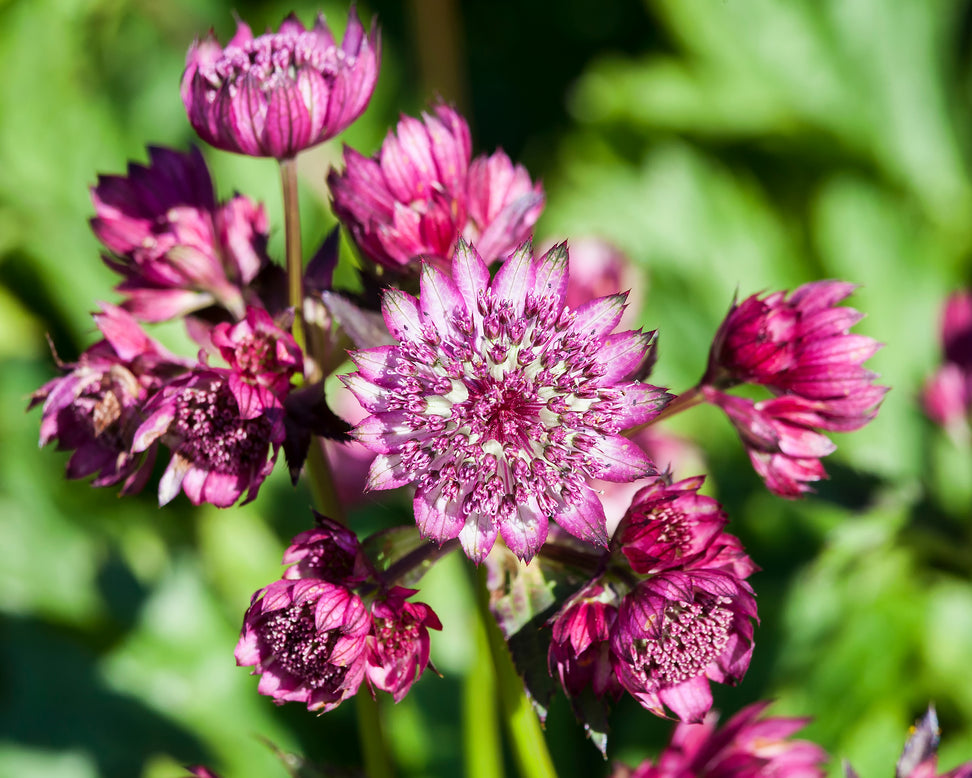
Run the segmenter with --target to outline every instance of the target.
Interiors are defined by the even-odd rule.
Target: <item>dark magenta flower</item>
[[[810,484],[827,476],[820,458],[833,452],[837,446],[819,430],[845,430],[844,420],[834,412],[838,409],[837,402],[814,401],[795,396],[782,396],[758,402],[728,395],[706,387],[703,391],[707,401],[721,408],[727,415],[739,434],[756,472],[762,477],[770,491],[782,497],[795,498],[811,490]],[[841,403],[851,406],[850,423],[856,425],[861,418],[853,412],[866,398],[849,398]]]
[[[122,483],[122,494],[140,491],[150,474],[155,455],[155,446],[135,453],[132,448],[136,430],[144,418],[144,406],[150,394],[171,376],[188,369],[188,365],[175,357],[147,335],[126,311],[103,303],[103,311],[93,317],[104,338],[82,354],[75,364],[58,364],[66,374],[51,381],[33,393],[29,408],[43,402],[40,441],[42,446],[56,439],[60,450],[73,450],[67,465],[67,478],[83,478],[94,474],[93,486],[107,486]]]
[[[387,326],[399,344],[358,351],[351,356],[359,370],[344,381],[370,414],[351,434],[378,454],[370,470],[369,487],[382,490],[415,483],[414,511],[421,534],[439,543],[458,537],[467,555],[479,563],[486,556],[499,533],[516,556],[529,561],[543,544],[551,519],[577,537],[605,546],[608,539],[602,505],[585,478],[625,482],[656,473],[645,453],[619,433],[656,416],[671,397],[661,389],[631,379],[651,353],[653,334],[639,331],[613,332],[624,308],[624,295],[594,299],[574,312],[563,305],[569,262],[563,245],[534,260],[528,243],[504,263],[492,281],[486,265],[475,250],[460,242],[450,276],[428,263],[423,265],[420,300],[393,288],[386,292],[382,307]]]
[[[548,669],[552,677],[558,679],[568,697],[573,699],[589,688],[597,698],[618,700],[623,691],[615,675],[610,646],[610,635],[617,617],[619,597],[612,587],[593,581],[567,601],[551,622],[552,635],[548,653]]]
[[[159,485],[159,504],[163,505],[171,501],[181,489],[195,506],[205,502],[221,507],[231,506],[245,493],[247,502],[254,498],[260,486],[273,467],[284,436],[283,413],[279,408],[254,403],[243,409],[231,386],[231,371],[198,367],[190,373],[166,384],[146,404],[144,411],[146,417],[135,433],[133,450],[143,452],[159,440],[172,451],[172,457]]]
[[[506,256],[528,237],[545,203],[541,186],[533,184],[523,166],[515,166],[502,151],[471,161],[471,143],[467,122],[452,108],[439,104],[420,120],[403,115],[395,133],[389,132],[378,154],[368,159],[348,147],[344,151],[345,170],[331,172],[328,177],[335,213],[350,232],[361,251],[378,264],[397,272],[410,267],[419,256],[445,267],[452,258],[459,237],[473,244],[487,263]]]
[[[249,27],[239,20],[235,36],[222,48],[211,32],[205,40],[195,42],[189,50],[181,88],[182,97],[191,125],[204,140],[219,149],[261,157],[287,158],[338,134],[359,117],[368,104],[377,80],[380,55],[377,29],[373,28],[367,36],[352,6],[342,44],[338,47],[322,14],[318,16],[313,28],[308,31],[293,13],[282,22],[279,32],[254,37]]]
[[[647,575],[675,568],[687,569],[700,560],[716,538],[720,535],[728,520],[724,511],[716,500],[697,493],[705,478],[698,476],[673,483],[663,477],[637,492],[619,527],[615,540],[636,574]]]
[[[242,410],[255,405],[262,408],[278,406],[289,391],[292,377],[303,370],[303,355],[291,334],[279,326],[264,309],[248,307],[244,319],[234,324],[223,322],[216,325],[209,334],[212,344],[230,367],[229,386]]]
[[[806,284],[790,293],[779,292],[763,297],[754,295],[733,306],[716,335],[710,353],[708,369],[704,384],[720,388],[742,383],[763,384],[780,393],[794,394],[816,400],[847,397],[869,389],[876,375],[862,366],[882,345],[870,337],[851,334],[848,330],[863,317],[857,310],[836,306],[854,290],[854,284],[834,281],[821,281]]]
[[[217,303],[239,317],[243,317],[247,286],[269,262],[266,253],[268,227],[264,209],[241,195],[218,205],[206,164],[197,148],[186,154],[163,148],[149,148],[150,165],[130,164],[127,176],[101,176],[91,192],[97,216],[90,221],[96,236],[113,254],[104,261],[126,279],[117,288],[125,297],[124,306],[140,319],[153,322],[166,320]]]
[[[972,414],[972,292],[958,292],[949,297],[942,314],[941,334],[945,362],[925,386],[922,398],[925,411],[932,420],[959,439],[968,439],[970,418]]]
[[[365,675],[367,640],[372,624],[367,608],[360,598],[345,586],[314,578],[276,581],[255,593],[244,618],[243,630],[235,652],[237,665],[254,667],[253,673],[261,676],[257,691],[272,698],[279,704],[290,701],[304,702],[309,710],[323,712],[333,709],[344,700],[356,694]]]
[[[432,609],[423,603],[412,603],[405,601],[418,591],[395,586],[383,593],[371,606],[372,631],[369,637],[366,655],[366,675],[369,685],[374,689],[389,692],[397,703],[406,695],[415,681],[421,676],[428,664],[430,647],[429,629],[441,630],[441,623]]]
[[[654,764],[649,760],[633,769],[621,765],[612,774],[612,778],[824,778],[826,771],[822,768],[828,757],[823,749],[811,742],[791,739],[792,735],[809,722],[803,718],[758,718],[770,703],[760,702],[744,708],[721,727],[717,727],[718,716],[710,713],[702,723],[678,723],[669,744]]]
[[[294,537],[283,555],[283,564],[291,566],[284,573],[284,579],[304,579],[313,578],[344,585],[361,583],[371,575],[370,565],[361,552],[357,536],[344,526],[329,518],[315,513],[317,527],[303,532]]]
[[[711,707],[712,700],[709,682],[736,683],[744,676],[749,664],[753,647],[753,620],[756,616],[755,598],[749,585],[726,572],[712,570],[694,570],[690,572],[670,571],[645,579],[623,598],[611,639],[611,648],[618,679],[623,687],[648,710],[663,716],[667,707],[684,722],[700,722]]]

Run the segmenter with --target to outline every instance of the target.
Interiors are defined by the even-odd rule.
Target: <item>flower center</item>
[[[286,671],[302,680],[307,687],[334,689],[340,687],[348,668],[331,664],[329,660],[338,636],[336,631],[319,632],[315,626],[313,602],[305,602],[270,614],[260,631],[275,659]]]
[[[219,383],[208,389],[186,388],[176,400],[176,415],[171,430],[181,441],[178,453],[203,469],[225,473],[243,473],[262,466],[265,461],[272,428],[270,421],[263,415],[254,419],[241,419],[237,403],[226,383]]]
[[[332,77],[344,67],[353,67],[356,58],[347,56],[342,48],[324,45],[314,32],[306,32],[297,35],[271,34],[260,36],[240,46],[227,47],[213,64],[200,65],[200,73],[217,89],[225,82],[229,83],[232,94],[240,81],[250,79],[264,91],[271,91],[275,88],[295,81],[299,70],[305,66],[318,72],[327,77]]]
[[[732,618],[732,612],[724,607],[730,600],[724,597],[708,597],[703,601],[670,603],[655,624],[651,625],[648,637],[636,643],[637,664],[644,676],[659,680],[661,686],[670,687],[704,674],[708,666],[721,654],[728,642]]]

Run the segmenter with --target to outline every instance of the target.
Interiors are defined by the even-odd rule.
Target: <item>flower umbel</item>
[[[383,311],[388,328],[399,344],[356,352],[351,356],[359,370],[344,380],[370,415],[351,434],[378,454],[370,471],[369,488],[384,489],[415,483],[415,518],[422,534],[440,544],[457,536],[469,558],[481,562],[499,534],[516,556],[529,561],[544,541],[551,518],[575,536],[603,545],[608,543],[603,508],[584,477],[624,482],[655,473],[654,465],[643,451],[618,433],[655,417],[671,397],[661,389],[629,379],[649,356],[654,333],[635,331],[612,333],[623,311],[624,295],[595,299],[574,312],[564,306],[568,256],[562,244],[536,260],[526,243],[490,279],[487,266],[474,249],[460,242],[450,276],[427,263],[422,268],[420,301],[394,288],[385,293]]]
[[[352,6],[342,45],[337,45],[323,15],[319,15],[313,28],[308,31],[293,13],[284,21],[277,33],[270,32],[255,38],[247,25],[240,21],[235,35],[224,49],[211,33],[204,41],[196,41],[189,50],[180,92],[192,126],[203,139],[215,147],[252,156],[288,158],[341,132],[365,110],[374,89],[379,69],[379,41],[375,28],[367,36]]]

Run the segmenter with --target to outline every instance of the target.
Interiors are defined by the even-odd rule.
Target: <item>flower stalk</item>
[[[520,776],[524,778],[556,778],[556,774],[540,723],[531,703],[526,695],[522,681],[513,664],[506,641],[489,609],[485,567],[480,567],[477,576],[477,612],[488,639],[493,667],[496,675],[501,709]]]
[[[289,157],[280,160],[280,166],[285,224],[285,244],[288,285],[288,301],[294,311],[295,317],[293,328],[293,334],[299,345],[303,347],[307,340],[303,328],[303,287],[302,283],[303,271],[296,157]]]

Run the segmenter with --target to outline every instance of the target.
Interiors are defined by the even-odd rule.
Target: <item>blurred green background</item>
[[[864,777],[890,774],[910,723],[934,700],[943,726],[942,766],[972,758],[972,456],[923,420],[915,396],[939,359],[938,314],[946,293],[972,281],[972,2],[955,0],[567,0],[561,2],[385,0],[358,5],[363,18],[378,14],[384,45],[380,85],[366,115],[342,137],[301,157],[305,241],[309,247],[332,226],[322,181],[343,140],[371,154],[400,111],[415,114],[438,93],[467,111],[477,154],[501,146],[544,181],[550,202],[538,226],[539,238],[606,237],[626,252],[642,271],[645,325],[661,330],[657,382],[678,391],[692,385],[702,371],[709,341],[732,297],[834,276],[862,285],[851,302],[869,316],[858,328],[887,345],[870,363],[892,389],[877,420],[861,433],[840,437],[817,495],[793,504],[767,494],[723,418],[706,408],[673,421],[672,430],[704,442],[710,483],[762,572],[753,578],[762,617],[752,669],[739,689],[717,689],[716,704],[727,714],[756,699],[776,697],[775,713],[815,717],[805,732],[833,754],[832,775],[846,757]],[[129,500],[61,477],[67,455],[36,447],[40,412],[23,413],[30,393],[55,374],[45,334],[69,360],[96,339],[89,315],[99,300],[116,300],[87,221],[93,215],[87,191],[98,173],[120,173],[152,143],[184,148],[195,141],[177,93],[186,47],[211,25],[224,42],[233,33],[233,9],[259,32],[293,10],[309,25],[314,5],[213,0],[6,0],[0,6],[0,590],[0,777],[181,776],[180,764],[205,762],[228,778],[286,776],[269,743],[319,764],[358,765],[352,705],[318,718],[295,705],[278,708],[256,693],[256,680],[234,665],[232,652],[251,592],[279,576],[279,555],[291,536],[310,525],[309,494],[292,488],[279,467],[253,506],[194,510],[182,496],[160,513],[152,490]],[[465,566],[452,558],[432,573],[422,592],[446,625],[432,647],[442,679],[428,673],[403,703],[383,707],[403,776],[461,774],[462,679],[470,664],[471,600]],[[276,257],[283,242],[275,164],[205,149],[223,197],[237,189],[268,204]],[[607,774],[608,769],[559,699],[547,724],[553,757],[563,776]],[[633,762],[655,752],[671,728],[626,700],[612,714],[611,756]],[[358,511],[356,527],[409,521],[407,507],[374,503]],[[323,6],[332,25],[343,30],[347,7],[330,1]]]

